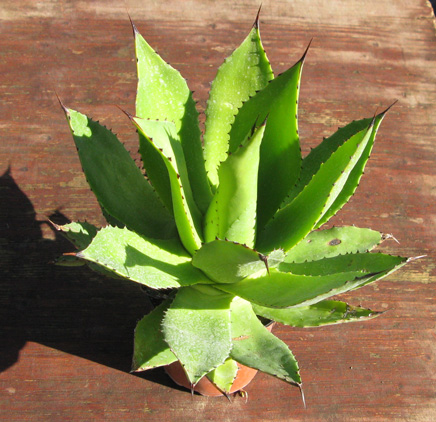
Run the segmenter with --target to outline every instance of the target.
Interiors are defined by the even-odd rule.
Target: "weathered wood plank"
[[[135,132],[115,104],[133,113],[136,84],[132,34],[124,2],[113,1],[4,0],[0,9],[0,238],[2,275],[0,285],[0,420],[15,421],[99,420],[256,421],[314,420],[337,421],[433,421],[436,413],[435,254],[436,244],[435,169],[436,89],[436,32],[430,6],[425,0],[385,2],[374,0],[264,1],[261,18],[262,39],[276,74],[298,60],[310,39],[314,38],[304,69],[300,101],[300,130],[304,152],[349,120],[371,115],[399,99],[383,123],[366,174],[356,195],[334,220],[334,224],[354,224],[393,234],[402,243],[386,242],[382,250],[407,256],[428,255],[385,280],[347,296],[351,303],[389,312],[370,322],[308,330],[277,327],[274,331],[292,348],[301,365],[308,410],[303,409],[298,390],[261,373],[248,388],[249,402],[237,397],[233,402],[194,396],[173,386],[161,369],[137,376],[128,374],[134,325],[149,307],[138,286],[102,278],[83,269],[66,270],[47,263],[71,246],[55,235],[43,220],[57,211],[67,218],[102,223],[99,208],[87,186],[63,114],[58,105],[55,90],[66,105],[80,109],[113,128],[135,156],[137,149]],[[126,7],[148,41],[187,78],[203,111],[210,83],[219,65],[248,32],[259,4],[251,0],[204,2],[198,0],[153,2],[129,0]]]

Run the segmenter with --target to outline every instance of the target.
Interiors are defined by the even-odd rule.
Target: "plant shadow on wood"
[[[41,226],[47,222],[37,220],[33,204],[16,183],[9,168],[0,177],[0,212],[1,230],[0,239],[2,276],[0,283],[0,318],[2,325],[0,332],[0,373],[18,362],[20,351],[27,342],[34,342],[126,372],[130,371],[134,326],[150,309],[150,303],[139,285],[128,281],[111,279],[98,275],[86,267],[74,267],[68,271],[49,262],[65,252],[73,249],[72,245],[57,232],[54,240],[43,239]],[[161,384],[179,389],[160,368],[149,372],[133,375]],[[68,220],[62,213],[57,212],[48,217],[56,223],[63,224]]]

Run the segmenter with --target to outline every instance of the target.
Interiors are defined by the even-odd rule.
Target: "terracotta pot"
[[[230,393],[234,393],[242,389],[251,382],[257,373],[258,370],[242,365],[238,363],[238,372],[231,388]],[[188,389],[191,390],[191,385],[180,362],[177,361],[165,367],[165,371],[175,383]],[[223,392],[216,387],[205,375],[195,386],[193,390],[205,396],[222,396]],[[271,322],[266,327],[270,333],[275,322]]]

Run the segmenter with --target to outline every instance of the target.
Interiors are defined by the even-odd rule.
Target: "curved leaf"
[[[99,231],[89,246],[76,254],[79,258],[93,262],[123,277],[155,289],[177,288],[181,286],[186,286],[199,283],[206,283],[210,282],[202,273],[191,265],[191,258],[182,246],[178,240],[163,240],[149,239],[129,230],[112,227],[105,227]]]
[[[207,378],[223,392],[227,394],[230,393],[231,388],[235,379],[239,368],[238,367],[237,362],[232,359],[228,358],[225,362],[214,370],[207,374]]]
[[[286,251],[290,249],[310,233],[320,219],[333,203],[341,191],[350,173],[363,153],[370,138],[373,127],[371,126],[353,136],[336,150],[325,163],[324,162],[311,180],[294,200],[284,208],[280,209],[265,227],[263,231],[258,232],[258,241],[256,245],[260,251],[268,251],[276,247],[282,248]]]
[[[230,324],[230,304],[232,296],[207,286],[180,288],[174,300],[166,313],[162,323],[164,338],[183,366],[190,382],[194,385],[205,375],[223,364],[229,356],[231,347]]]
[[[356,289],[384,277],[404,265],[408,261],[404,261],[396,266],[387,268],[385,270],[374,273],[366,273],[362,271],[356,271],[344,272],[320,276],[311,276],[299,275],[288,273],[283,273],[274,268],[270,270],[270,274],[257,277],[248,277],[239,282],[231,284],[223,284],[215,285],[215,287],[232,294],[243,298],[256,304],[268,307],[280,308],[302,306],[308,306],[335,295]]]
[[[136,102],[136,115],[141,118],[156,120],[168,120],[175,124],[188,165],[188,174],[195,200],[200,209],[204,212],[209,204],[212,196],[206,173],[201,142],[198,115],[192,95],[185,81],[178,71],[165,62],[149,45],[133,25],[134,30],[137,61],[138,83]]]
[[[206,110],[206,119],[204,141],[204,149],[206,164],[206,168],[210,182],[217,188],[218,182],[218,170],[220,163],[226,159],[229,148],[229,133],[236,114],[244,101],[261,89],[273,78],[273,73],[261,43],[257,20],[254,27],[239,47],[225,61],[218,71],[211,88]],[[254,119],[250,124],[250,129],[254,123]],[[246,137],[247,131],[239,144]]]
[[[341,191],[329,208],[317,223],[315,228],[319,228],[338,212],[348,201],[354,193],[359,183],[364,171],[365,166],[370,156],[378,129],[387,111],[387,110],[374,118],[374,126],[370,138],[364,151],[349,175]]]
[[[265,129],[264,123],[260,128],[256,130],[252,137],[234,153],[228,156],[227,160],[221,164],[219,171],[219,186],[205,217],[205,242],[213,241],[216,237],[222,239],[227,239],[253,247],[256,235],[257,182],[259,161],[259,149]]]
[[[368,251],[372,249],[382,241],[382,234],[377,231],[365,228],[360,228],[352,226],[346,226],[342,227],[335,227],[320,231],[313,231],[290,250],[283,261],[291,263],[299,263],[307,261],[313,261],[321,259],[349,253],[360,253]]]
[[[192,262],[193,266],[200,269],[211,279],[219,283],[233,283],[241,280],[247,276],[255,273],[259,271],[265,270],[265,263],[257,252],[243,245],[233,242],[220,240],[216,240],[205,244],[194,254]]]
[[[233,359],[242,364],[259,370],[266,373],[277,377],[292,384],[301,385],[301,379],[299,373],[298,363],[286,344],[276,337],[265,328],[256,316],[250,303],[240,298],[236,298],[232,301],[231,308],[231,321],[232,347],[230,355]]]
[[[154,149],[151,159],[158,160],[165,165],[169,179],[171,191],[171,200],[173,209],[173,213],[181,241],[187,250],[192,254],[200,247],[202,239],[200,238],[202,221],[201,215],[193,198],[186,169],[185,158],[180,144],[176,138],[177,134],[171,132],[173,125],[166,123],[162,125],[158,122],[154,122],[138,118],[133,118],[133,121],[137,127],[141,135],[141,152],[144,152],[144,158],[147,152]],[[145,131],[150,131],[156,135],[154,142]],[[150,159],[149,158],[145,158],[146,162]]]
[[[124,147],[112,132],[77,111],[65,108],[67,119],[70,125],[81,163],[88,182],[99,202],[106,212],[132,230],[150,237],[162,239],[176,236],[174,220],[165,208]]]
[[[295,327],[311,327],[336,324],[357,321],[368,320],[378,316],[382,313],[359,307],[352,307],[344,302],[324,300],[312,305],[293,308],[281,309],[270,308],[257,305],[253,305],[253,309],[257,315],[277,322]]]
[[[64,237],[66,237],[69,241],[73,243],[76,248],[81,249],[86,248],[91,242],[97,233],[97,228],[93,225],[87,222],[73,222],[63,225],[59,225],[52,223],[56,230],[60,231]]]
[[[365,273],[375,273],[386,270],[388,268],[392,268],[408,260],[402,257],[379,253],[357,253],[353,254],[339,255],[335,257],[323,258],[319,260],[300,263],[294,263],[282,262],[278,267],[279,271],[284,272],[290,272],[294,274],[309,275],[317,276],[320,275],[326,275],[344,272],[355,271],[361,271]]]
[[[375,135],[380,124],[388,110],[386,110],[373,118],[367,118],[354,121],[339,129],[331,136],[323,139],[321,143],[310,151],[310,153],[303,159],[302,163],[300,176],[297,183],[290,191],[287,197],[281,206],[282,208],[291,202],[304,188],[308,184],[319,169],[331,156],[337,149],[353,136],[369,127],[374,120],[374,130],[372,138],[368,144],[372,146],[374,141]],[[363,159],[367,155],[363,153],[362,158],[366,163],[367,158]]]
[[[256,251],[244,245],[234,242],[222,240],[216,240],[205,244],[194,254],[192,262],[193,266],[199,268],[210,278],[218,283],[232,283],[240,281],[246,277],[258,273],[264,274],[271,268],[279,266],[283,262],[285,255],[282,250],[275,250],[268,256],[264,256]]]
[[[167,300],[153,310],[139,321],[135,329],[134,340],[134,350],[132,366],[132,371],[142,371],[153,368],[168,365],[176,361],[177,359],[170,349],[168,345],[164,340],[161,330],[161,325],[163,317],[172,300]]]

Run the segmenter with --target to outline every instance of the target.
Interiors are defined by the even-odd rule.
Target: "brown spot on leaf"
[[[336,246],[340,244],[341,242],[341,240],[336,238],[332,240],[329,243],[330,246]]]
[[[248,339],[250,338],[250,336],[244,335],[243,336],[239,336],[239,337],[232,338],[232,341],[236,341]]]

